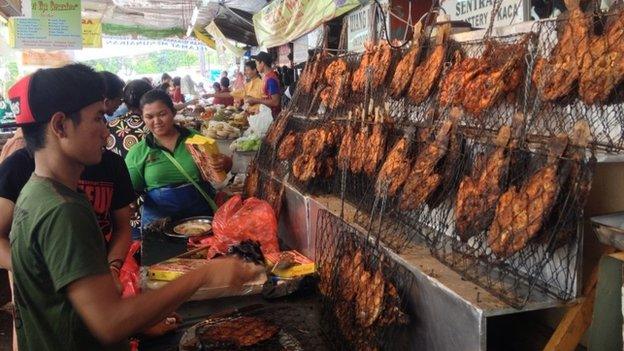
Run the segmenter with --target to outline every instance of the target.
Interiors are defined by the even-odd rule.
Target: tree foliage
[[[170,72],[174,71],[180,67],[195,66],[199,64],[199,57],[197,52],[191,51],[164,50],[143,55],[139,55],[134,57],[119,57],[86,61],[84,63],[90,65],[95,69],[99,71],[103,70],[118,73],[123,70],[128,70],[135,74],[155,74],[165,72]]]

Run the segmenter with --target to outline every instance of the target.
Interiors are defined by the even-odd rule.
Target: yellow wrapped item
[[[214,181],[218,183],[223,182],[225,179],[227,174],[222,171],[216,172],[210,168],[208,162],[210,157],[218,155],[220,153],[216,140],[202,135],[196,134],[186,140],[185,145],[187,149],[191,154],[195,162],[199,169],[203,179],[206,181]]]

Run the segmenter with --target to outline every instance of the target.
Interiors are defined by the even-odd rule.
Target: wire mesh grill
[[[317,256],[317,265],[320,277],[319,288],[323,297],[325,330],[330,339],[347,341],[334,346],[341,350],[359,350],[370,349],[401,350],[410,349],[409,330],[411,320],[409,316],[410,307],[408,297],[414,290],[414,276],[401,265],[389,257],[381,248],[371,245],[366,237],[338,217],[326,211],[321,211],[318,218],[316,250]]]
[[[582,157],[564,155],[553,162],[559,166],[554,183],[559,189],[551,203],[539,197],[527,197],[528,203],[522,208],[521,196],[517,196],[514,203],[523,211],[511,213],[512,223],[522,220],[529,215],[530,225],[539,226],[533,237],[520,230],[514,233],[515,223],[504,227],[509,230],[508,237],[503,234],[497,236],[494,222],[505,223],[503,211],[499,212],[503,199],[512,186],[516,186],[520,194],[529,192],[527,183],[544,185],[549,179],[535,180],[536,174],[550,164],[544,150],[538,149],[508,150],[510,159],[501,181],[502,186],[495,208],[482,208],[477,214],[480,219],[486,218],[483,226],[470,235],[461,235],[456,218],[457,201],[450,199],[440,209],[445,214],[437,218],[447,218],[441,227],[425,229],[436,233],[431,249],[436,257],[468,279],[487,289],[504,301],[517,308],[524,307],[534,289],[550,296],[564,301],[575,297],[577,292],[579,256],[582,239],[582,232],[579,227],[593,169],[593,160],[582,151]],[[464,164],[464,174],[471,174],[480,154],[490,155],[496,147],[486,143],[472,143],[467,149],[467,160]],[[518,239],[524,235],[530,239],[525,241]],[[504,240],[511,237],[511,241]],[[535,211],[540,211],[538,216]]]
[[[624,37],[607,33],[624,14],[621,6],[617,6],[608,13],[598,14],[598,18],[595,22],[594,14],[583,14],[575,21],[571,21],[567,13],[556,19],[536,22],[532,29],[538,36],[538,44],[529,56],[530,65],[532,69],[529,73],[536,76],[529,81],[531,94],[527,98],[527,107],[533,117],[529,126],[528,134],[540,136],[550,136],[559,133],[569,133],[580,119],[589,122],[595,148],[610,152],[624,150],[624,92],[622,84],[624,74],[615,67],[621,64],[622,57],[614,58],[613,54],[624,51],[620,46]],[[573,40],[559,42],[569,28],[575,28]],[[562,60],[557,61],[557,52],[572,52],[567,63]],[[579,29],[587,26],[587,32]]]

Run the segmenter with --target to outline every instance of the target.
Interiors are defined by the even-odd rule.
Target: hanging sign
[[[459,20],[468,22],[475,28],[488,28],[495,0],[448,0],[443,2],[441,6],[446,12],[450,16],[451,20]],[[524,0],[502,0],[502,3],[494,21],[494,27],[505,26],[523,22],[528,20],[528,1]]]
[[[376,5],[374,3],[366,6],[348,15],[347,22],[348,20],[347,33],[347,50],[351,52],[360,52],[364,51],[364,42],[368,40],[371,27],[372,15]]]
[[[57,2],[50,0],[37,0],[32,3],[32,18],[18,17],[13,17],[9,19],[9,43],[14,48],[34,48],[58,50],[65,49],[82,49],[81,4],[80,0],[61,0]]]
[[[84,48],[102,48],[102,22],[98,19],[90,19],[82,18],[82,43]]]
[[[275,0],[268,4],[260,11],[253,15],[254,28],[259,46],[270,48],[291,42],[317,27],[324,22],[328,21],[353,9],[360,5],[360,0]]]

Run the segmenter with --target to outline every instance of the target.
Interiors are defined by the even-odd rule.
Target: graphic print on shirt
[[[112,226],[109,209],[110,209],[113,196],[114,184],[111,182],[79,180],[78,188],[85,194],[90,204],[91,203],[100,227],[107,241],[109,240],[112,232]]]

